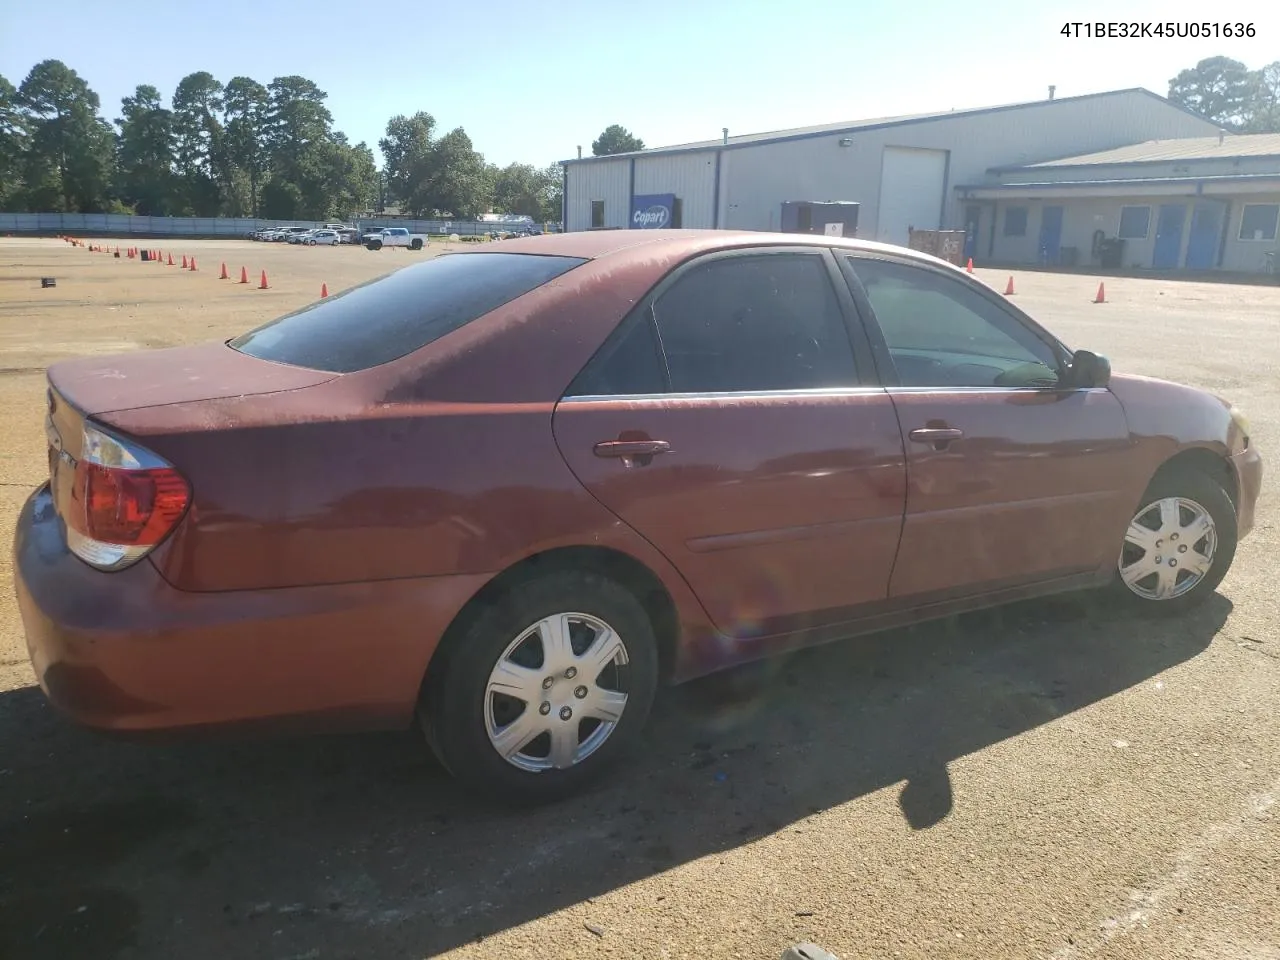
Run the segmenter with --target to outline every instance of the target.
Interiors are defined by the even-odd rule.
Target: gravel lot
[[[0,646],[0,958],[320,958],[522,957],[775,958],[789,942],[812,939],[845,958],[1280,958],[1280,609],[1264,558],[1279,546],[1274,474],[1280,455],[1280,288],[1109,278],[1107,304],[1092,304],[1098,278],[1016,272],[1017,301],[1073,344],[1109,354],[1115,369],[1174,378],[1226,394],[1246,410],[1270,467],[1256,528],[1216,598],[1192,618],[1166,624],[1113,619],[1074,599],[1026,605],[823,648],[663,693],[637,762],[593,795],[527,815],[482,809],[457,792],[413,734],[138,746],[74,729],[47,707],[32,678],[12,590],[8,539],[20,503],[46,472],[42,417],[43,366],[61,357],[228,337],[283,311],[429,255],[214,241],[181,243],[173,253],[197,256],[197,273],[89,253],[54,241],[0,240]],[[254,283],[216,280],[222,260],[236,278],[245,264]],[[1008,273],[978,272],[1002,290]],[[255,289],[265,267],[272,289]]]

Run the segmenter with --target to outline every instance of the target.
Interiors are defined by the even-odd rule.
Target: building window
[[[603,200],[591,200],[591,219],[590,224],[592,229],[599,228],[603,228],[605,224],[605,204]]]
[[[1151,210],[1150,206],[1122,206],[1120,214],[1119,228],[1117,236],[1121,239],[1147,239],[1149,232]]]
[[[1005,208],[1005,214],[1003,235],[1011,237],[1021,237],[1026,235],[1028,219],[1028,209],[1024,205]]]
[[[1243,208],[1239,238],[1241,240],[1275,241],[1277,237],[1277,222],[1280,217],[1280,204],[1246,204]]]

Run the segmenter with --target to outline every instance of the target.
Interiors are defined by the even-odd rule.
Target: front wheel
[[[478,616],[437,653],[418,713],[429,743],[445,767],[470,786],[508,802],[546,802],[577,791],[599,776],[637,740],[647,718],[657,686],[658,668],[656,641],[645,609],[628,589],[596,573],[564,570],[516,585]]]
[[[383,245],[381,240],[375,240],[369,242],[366,246],[368,250],[373,251],[381,250]]]
[[[1237,520],[1234,506],[1222,486],[1204,473],[1188,470],[1156,477],[1145,493],[1125,533],[1113,592],[1132,608],[1159,615],[1179,615],[1209,598],[1226,574],[1234,558],[1237,542]]]

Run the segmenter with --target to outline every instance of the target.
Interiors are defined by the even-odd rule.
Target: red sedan
[[[610,231],[529,238],[436,258],[306,307],[229,342],[59,363],[48,370],[49,478],[21,511],[15,542],[16,583],[33,666],[50,700],[90,727],[132,732],[286,720],[369,729],[420,722],[439,759],[460,778],[506,797],[545,798],[579,787],[623,751],[644,725],[656,687],[808,644],[1066,589],[1101,588],[1146,611],[1178,614],[1213,592],[1252,522],[1263,469],[1243,419],[1226,401],[1170,382],[1111,374],[1104,358],[1070,349],[1003,298],[948,264],[899,248],[829,238],[708,231]]]

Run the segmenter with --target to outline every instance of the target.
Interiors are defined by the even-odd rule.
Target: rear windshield
[[[386,363],[406,355],[585,262],[581,258],[504,253],[446,254],[353,288],[289,314],[230,341],[230,346],[248,355],[275,362],[340,373],[353,372]]]

